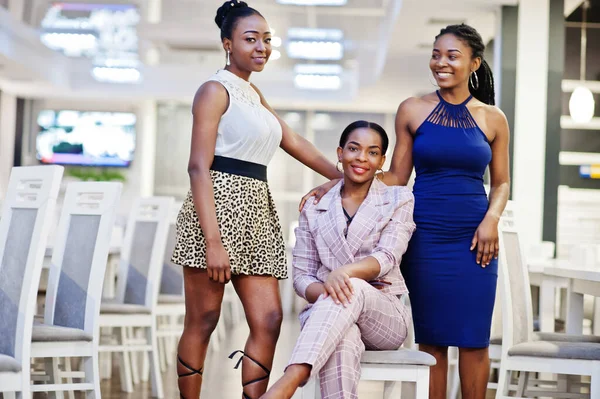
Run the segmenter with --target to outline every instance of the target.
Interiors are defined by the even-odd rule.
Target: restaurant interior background
[[[189,185],[186,169],[191,131],[190,103],[197,86],[224,64],[224,55],[213,19],[220,0],[65,1],[29,0],[1,0],[0,5],[0,87],[1,93],[0,142],[0,194],[4,190],[10,166],[54,162],[39,148],[50,145],[48,139],[69,124],[96,125],[88,140],[98,144],[104,134],[120,135],[109,151],[124,153],[119,167],[67,167],[71,179],[81,178],[81,174],[108,173],[125,179],[123,213],[138,195],[172,195],[182,199]],[[498,103],[507,115],[513,134],[513,145],[530,133],[515,128],[515,101],[506,101],[505,87],[515,80],[516,54],[503,53],[503,45],[517,34],[501,27],[518,8],[515,1],[453,1],[451,5],[439,0],[349,0],[344,6],[312,7],[288,5],[292,0],[249,1],[265,15],[275,33],[275,51],[265,71],[252,77],[267,99],[295,130],[315,143],[325,154],[333,159],[338,135],[351,120],[362,119],[377,121],[393,134],[394,113],[402,99],[435,90],[427,65],[432,41],[441,28],[449,24],[465,22],[477,27],[487,44],[486,56],[496,72]],[[568,109],[573,87],[581,79],[586,80],[598,105],[600,72],[600,0],[591,1],[586,17],[585,76],[581,76],[582,1],[560,1],[564,8],[564,63],[558,71],[550,69],[547,76],[562,72],[560,129],[552,131],[560,146],[550,160],[546,151],[545,172],[553,174],[556,196],[555,221],[545,215],[554,209],[546,191],[542,199],[544,239],[556,238],[558,252],[565,253],[573,243],[600,242],[600,211],[592,205],[599,197],[600,179],[586,178],[581,168],[600,163],[599,106],[595,107],[594,118],[585,123],[573,122]],[[280,151],[269,167],[269,178],[286,234],[297,217],[297,203],[302,194],[324,180]],[[524,60],[528,69],[537,70],[543,59]],[[326,42],[321,47],[309,45],[318,41]],[[550,51],[561,42],[549,42]],[[540,180],[533,172],[531,181]]]

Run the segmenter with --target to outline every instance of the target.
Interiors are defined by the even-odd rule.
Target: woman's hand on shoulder
[[[302,197],[299,207],[299,211],[302,211],[306,202],[314,196],[314,204],[317,204],[323,196],[333,188],[341,179],[334,179],[319,186],[313,189],[308,193]]]

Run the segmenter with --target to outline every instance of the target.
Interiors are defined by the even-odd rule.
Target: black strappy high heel
[[[245,383],[242,383],[242,387],[258,382],[262,381],[269,378],[271,371],[264,366],[259,362],[251,357],[241,350],[237,350],[229,355],[229,359],[233,359],[236,354],[241,353],[242,355],[233,369],[238,369],[238,368],[242,361],[245,356],[261,368],[266,374],[265,376],[255,379]],[[253,399],[244,392],[242,392],[244,399]]]
[[[198,369],[198,370],[193,368],[183,361],[179,355],[177,357],[178,362],[183,366],[189,370],[190,370],[190,372],[181,374],[178,373],[178,378],[180,378],[190,376],[197,374],[201,376],[202,376],[203,372],[203,368]],[[185,399],[185,397],[180,393],[180,399]]]

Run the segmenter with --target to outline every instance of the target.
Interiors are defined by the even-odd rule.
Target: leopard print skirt
[[[217,219],[223,244],[229,256],[232,275],[269,275],[279,279],[287,279],[288,272],[284,242],[281,226],[267,182],[252,178],[211,170],[210,172],[213,183]],[[194,206],[191,190],[190,189],[177,218],[176,228],[177,234],[176,243],[172,258],[172,262],[178,265],[206,269],[206,245]]]

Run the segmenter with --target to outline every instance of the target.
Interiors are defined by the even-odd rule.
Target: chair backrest
[[[7,195],[3,202],[2,216],[0,223],[0,354],[11,356],[21,362],[24,367],[29,368],[32,325],[36,307],[37,295],[44,256],[64,168],[53,166],[16,167],[12,169],[7,190]]]
[[[530,341],[533,333],[533,316],[529,274],[528,269],[519,239],[517,219],[518,212],[513,202],[509,201],[501,219],[499,228],[500,232],[500,245],[501,249],[499,269],[502,304],[503,350],[507,350],[513,345]]]
[[[149,197],[136,200],[129,217],[125,235],[118,277],[117,292],[117,300],[122,303],[143,305],[153,309],[157,302],[160,285],[160,280],[169,229],[171,211],[174,198],[170,197]]]
[[[45,312],[45,324],[82,329],[97,338],[98,319],[111,236],[122,188],[122,183],[106,182],[79,182],[68,184],[66,191],[53,252],[47,290]]]
[[[181,266],[174,264],[171,260],[176,243],[176,221],[182,202],[176,201],[173,205],[171,212],[168,236],[164,258],[160,289],[160,294],[173,295],[183,295],[184,291],[183,278],[183,269]]]

